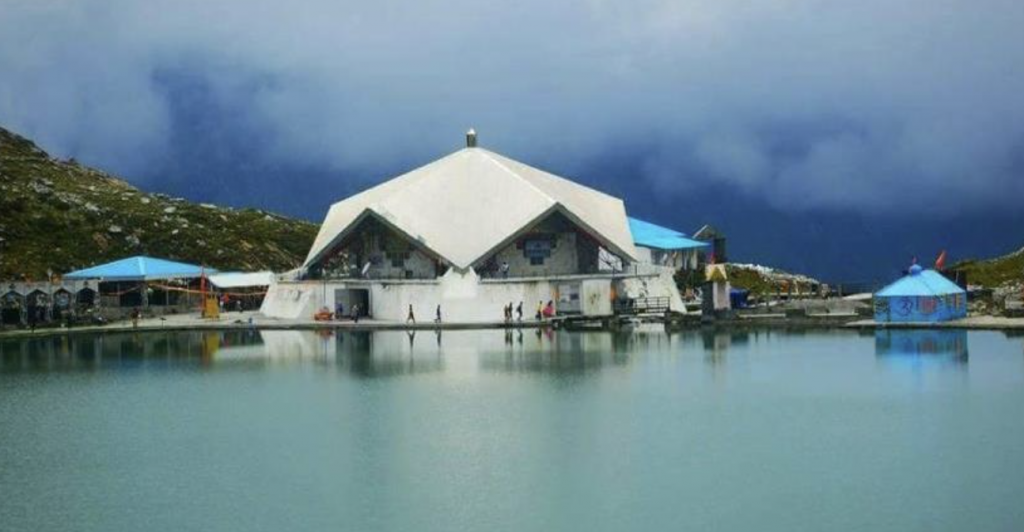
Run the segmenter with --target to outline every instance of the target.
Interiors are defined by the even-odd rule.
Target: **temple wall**
[[[527,256],[527,252],[514,242],[499,251],[495,255],[496,264],[500,266],[504,261],[509,263],[509,277],[525,277],[563,275],[578,273],[577,238],[576,233],[558,233],[550,256],[544,258],[541,264],[531,264],[531,259]]]
[[[539,303],[555,302],[556,310],[562,305],[558,299],[571,289],[578,294],[578,302],[572,310],[586,316],[607,316],[612,314],[612,296],[616,293],[633,297],[669,297],[671,310],[685,313],[685,309],[674,284],[670,269],[662,268],[654,275],[641,279],[637,278],[612,280],[608,278],[493,280],[482,280],[471,270],[464,272],[450,271],[436,281],[373,282],[317,281],[283,282],[270,288],[261,311],[265,316],[286,319],[309,320],[319,308],[326,307],[333,311],[336,307],[336,296],[348,289],[367,290],[372,321],[405,322],[411,303],[417,322],[428,323],[434,320],[437,304],[442,306],[442,321],[456,323],[477,323],[500,322],[503,318],[503,308],[511,302],[514,307],[523,301],[523,317],[528,320],[534,317]],[[351,302],[345,302],[347,312],[351,307]]]

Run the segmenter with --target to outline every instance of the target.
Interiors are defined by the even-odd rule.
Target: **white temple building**
[[[644,297],[662,299],[667,310],[685,312],[672,278],[673,269],[641,262],[622,200],[476,146],[476,135],[470,130],[465,148],[332,205],[302,268],[294,276],[271,287],[261,310],[268,317],[307,319],[323,307],[348,317],[353,311],[377,321],[406,321],[410,304],[419,322],[433,320],[440,305],[443,322],[500,322],[504,306],[522,303],[524,319],[532,319],[539,304],[552,301],[559,315],[607,316],[613,314],[616,302]]]

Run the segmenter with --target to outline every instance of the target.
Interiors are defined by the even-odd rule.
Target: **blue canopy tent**
[[[188,278],[197,278],[201,276],[203,270],[201,266],[144,256],[135,256],[71,272],[63,276],[67,279],[95,279],[103,281],[140,281]],[[205,273],[215,273],[216,270],[207,268]]]
[[[680,250],[695,249],[707,247],[708,243],[690,239],[683,233],[635,218],[629,217],[628,221],[635,245],[660,250]]]
[[[915,264],[909,270],[907,275],[874,294],[875,320],[881,322],[942,322],[965,317],[967,313],[966,292],[961,288],[938,272],[930,269],[926,270]]]
[[[179,296],[183,291],[186,295],[184,301],[187,305],[188,286],[203,275],[204,270],[201,266],[145,256],[135,256],[71,272],[64,275],[64,279],[94,280],[99,284],[99,294],[108,300],[116,300],[115,303],[104,303],[104,307],[111,304],[122,307],[147,307],[151,305],[167,306],[179,304],[182,300]],[[146,284],[151,281],[168,281],[171,280],[184,280],[184,286],[173,288],[158,285],[154,286]],[[205,268],[205,274],[216,273],[215,269]]]

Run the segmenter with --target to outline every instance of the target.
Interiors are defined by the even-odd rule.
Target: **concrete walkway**
[[[413,324],[371,320],[361,320],[357,323],[350,320],[337,321],[289,320],[264,317],[257,312],[229,313],[221,314],[220,319],[203,319],[197,313],[172,315],[141,320],[136,328],[129,321],[117,322],[100,326],[82,326],[69,329],[61,327],[38,328],[34,332],[27,329],[0,331],[0,338],[29,337],[68,334],[136,331],[254,329],[280,330],[297,329],[330,329],[363,331],[384,330],[457,330],[515,328],[533,328],[553,325],[551,321],[526,320],[510,324],[500,321],[461,323],[446,323],[420,322]],[[872,320],[860,320],[847,323],[828,323],[829,320],[816,320],[788,318],[781,315],[765,315],[773,319],[742,319],[731,322],[721,322],[721,326],[728,327],[731,323],[738,326],[755,323],[766,326],[820,326],[863,329],[902,328],[943,328],[985,330],[1013,330],[1024,331],[1024,318],[1008,318],[988,316],[974,316],[959,320],[939,323],[883,323]]]
[[[219,319],[202,319],[198,313],[170,315],[140,320],[137,327],[132,325],[131,321],[121,321],[103,325],[76,326],[72,328],[56,327],[38,328],[34,331],[23,329],[10,330],[0,332],[0,338],[44,336],[58,334],[139,331],[189,330],[256,329],[280,330],[285,329],[308,329],[373,330],[456,330],[514,328],[533,328],[551,325],[550,321],[525,320],[509,324],[502,321],[464,323],[435,323],[431,321],[426,322],[408,323],[371,320],[361,320],[357,323],[350,320],[335,321],[293,320],[270,318],[263,316],[257,312],[228,312],[221,315]]]
[[[1024,330],[1024,318],[1010,318],[991,316],[971,316],[962,319],[939,323],[921,322],[891,323],[872,320],[861,320],[848,323],[845,327],[866,329],[887,328],[942,328],[965,329],[994,330]]]

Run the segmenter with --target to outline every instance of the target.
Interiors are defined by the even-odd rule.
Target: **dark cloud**
[[[36,138],[53,151],[108,168],[158,187],[200,174],[203,164],[224,189],[243,179],[251,198],[281,206],[279,176],[289,174],[299,189],[334,184],[341,193],[457,149],[464,129],[476,126],[486,147],[615,189],[654,191],[640,201],[684,200],[714,190],[780,211],[940,219],[1019,206],[1024,184],[1024,4],[1018,0],[928,0],[837,2],[823,0],[572,2],[389,1],[369,2],[239,0],[235,1],[8,0],[0,17],[0,122]],[[321,196],[307,204],[321,209]]]

